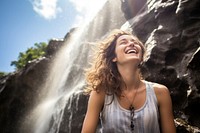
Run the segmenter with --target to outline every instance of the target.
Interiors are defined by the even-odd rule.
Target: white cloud
[[[57,1],[59,0],[31,0],[31,2],[33,6],[34,11],[40,15],[41,16],[45,18],[46,19],[50,19],[48,20],[56,18],[56,15],[60,12],[62,12],[62,9],[61,8],[57,6]]]
[[[75,7],[75,8],[78,13],[75,18],[75,24],[78,25],[79,25],[80,21],[81,23],[83,22],[90,21],[102,7],[105,3],[108,0],[69,0]]]

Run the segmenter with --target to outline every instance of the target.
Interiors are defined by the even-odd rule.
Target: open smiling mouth
[[[130,50],[126,50],[125,53],[127,54],[131,54],[132,53],[137,54],[138,52],[134,49],[128,49]]]

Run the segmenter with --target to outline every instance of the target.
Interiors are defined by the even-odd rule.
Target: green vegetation
[[[0,77],[6,75],[8,73],[4,72],[1,72],[0,70]]]
[[[33,60],[36,59],[37,59],[45,55],[46,50],[47,46],[47,44],[43,42],[39,43],[40,44],[36,43],[35,42],[34,47],[28,48],[24,53],[20,52],[18,57],[18,61],[13,61],[11,62],[11,66],[15,66],[15,69],[20,69],[24,67],[28,62]]]

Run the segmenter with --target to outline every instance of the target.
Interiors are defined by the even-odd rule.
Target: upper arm
[[[172,103],[169,90],[168,89],[166,86],[158,84],[157,84],[155,85],[154,86],[154,87],[158,101],[158,104],[160,113],[161,125],[162,133],[175,133],[176,131],[175,125],[174,122],[174,118],[173,114]]]
[[[87,110],[86,115],[84,120],[82,129],[82,133],[95,133],[97,125],[99,120],[99,116],[104,103],[104,101],[105,93],[102,91],[98,92],[94,91],[92,91],[89,98]]]

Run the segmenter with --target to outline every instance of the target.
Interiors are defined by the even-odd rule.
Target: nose
[[[132,39],[127,42],[129,42],[129,46],[135,47],[134,46],[139,44],[139,42],[137,40],[133,39]]]
[[[134,41],[129,41],[129,46],[134,47],[135,43]]]

